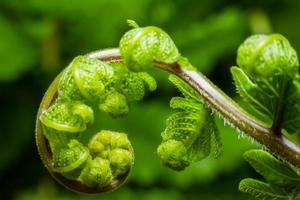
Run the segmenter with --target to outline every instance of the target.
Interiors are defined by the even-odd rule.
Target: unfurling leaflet
[[[237,59],[237,63],[239,67],[232,67],[231,70],[238,91],[244,100],[254,107],[257,112],[269,118],[273,123],[273,127],[274,131],[280,132],[282,128],[291,134],[299,133],[300,129],[300,119],[299,115],[300,109],[300,86],[299,65],[297,55],[295,51],[291,46],[287,39],[278,34],[273,34],[271,35],[255,35],[250,37],[239,47]]]
[[[156,82],[150,75],[144,72],[132,72],[126,68],[122,62],[104,62],[84,56],[77,56],[63,72],[59,80],[57,92],[57,97],[50,107],[42,112],[40,119],[42,123],[43,133],[49,142],[50,148],[52,153],[53,171],[62,174],[65,178],[78,181],[83,184],[90,187],[103,187],[111,184],[114,179],[119,176],[128,173],[133,163],[133,149],[125,133],[121,133],[105,130],[103,130],[94,135],[86,145],[82,140],[80,136],[85,134],[88,124],[94,123],[94,108],[97,107],[102,111],[113,117],[126,115],[129,111],[129,103],[133,101],[141,100],[145,93],[145,85],[148,85],[148,89],[152,91],[156,89]]]
[[[299,187],[300,178],[299,173],[299,169],[292,166],[288,163],[277,158],[273,156],[269,153],[263,150],[254,149],[256,150],[250,150],[245,153],[244,156],[247,161],[258,173],[262,175],[266,182],[265,182],[250,178],[243,179],[240,183],[239,188],[242,192],[248,193],[252,195],[258,199],[273,200],[294,200],[299,199],[300,192]]]
[[[180,90],[184,97],[173,97],[170,102],[170,107],[177,111],[167,119],[167,127],[161,135],[163,140],[157,149],[157,153],[163,164],[174,170],[181,170],[193,163],[203,159],[209,155],[212,149],[217,157],[220,152],[221,144],[219,134],[214,123],[213,115],[209,109],[205,107],[199,96],[197,95],[189,85],[174,75],[170,75],[169,80]]]

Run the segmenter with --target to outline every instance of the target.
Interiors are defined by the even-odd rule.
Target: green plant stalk
[[[153,61],[154,66],[156,67],[172,73],[176,75],[185,81],[194,88],[205,101],[206,104],[215,111],[221,114],[225,121],[231,124],[240,131],[268,149],[272,153],[300,168],[300,148],[295,144],[284,136],[282,134],[279,136],[269,127],[265,124],[257,120],[243,109],[209,80],[200,72],[188,68],[177,63],[166,63],[155,61]],[[117,60],[122,59],[118,48],[113,49],[109,49],[99,52],[93,52],[88,55],[92,58],[99,58],[99,56],[108,60]]]

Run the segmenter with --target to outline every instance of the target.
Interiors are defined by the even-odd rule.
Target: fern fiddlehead
[[[122,116],[129,112],[128,102],[142,99],[144,95],[144,84],[148,85],[150,91],[156,89],[156,81],[146,72],[149,67],[154,66],[175,74],[169,78],[182,93],[184,97],[176,97],[171,100],[170,105],[177,112],[168,118],[166,130],[162,133],[163,143],[158,147],[157,152],[164,165],[176,170],[181,170],[193,163],[207,157],[213,146],[214,154],[219,155],[220,143],[211,114],[216,111],[235,127],[254,139],[275,154],[287,161],[299,167],[300,163],[300,148],[282,134],[282,129],[290,133],[298,133],[299,129],[299,81],[297,56],[285,38],[279,35],[269,36],[255,36],[246,41],[239,49],[238,66],[231,69],[235,82],[240,93],[258,112],[270,118],[274,122],[271,126],[258,120],[245,111],[192,66],[187,59],[181,56],[170,36],[162,30],[156,27],[140,27],[130,20],[129,24],[134,27],[121,38],[119,47],[120,51],[113,49],[93,53],[85,57],[77,57],[50,88],[42,102],[37,125],[37,139],[42,158],[47,166],[60,174],[59,179],[64,184],[70,181],[75,185],[73,189],[84,192],[95,192],[111,190],[120,184],[127,175],[131,167],[133,159],[132,148],[125,134],[108,131],[102,131],[91,138],[89,144],[81,144],[76,135],[83,135],[89,123],[94,122],[93,111],[95,104],[102,111],[114,117]],[[44,152],[48,151],[48,157],[43,157]],[[55,88],[58,92],[51,91],[51,87]],[[49,141],[48,149],[42,148],[47,145]],[[285,111],[293,108],[292,112]],[[43,136],[47,137],[42,141]]]
[[[237,61],[239,67],[232,67],[231,71],[233,75],[237,88],[241,96],[260,113],[268,118],[273,122],[272,129],[277,135],[281,135],[281,129],[283,128],[291,134],[295,133],[299,131],[299,121],[293,119],[292,116],[297,118],[295,112],[297,112],[298,103],[295,101],[297,97],[299,81],[299,76],[298,69],[299,65],[297,55],[295,51],[290,45],[286,38],[278,34],[271,35],[256,35],[250,37],[239,47]],[[294,98],[293,102],[289,102]]]
[[[181,170],[193,163],[203,159],[209,155],[212,148],[216,157],[217,157],[220,152],[221,143],[219,137],[218,131],[215,127],[212,113],[206,108],[198,95],[194,92],[190,86],[180,79],[173,75],[172,74],[169,78],[172,83],[181,91],[184,97],[173,97],[170,102],[170,107],[178,111],[167,118],[167,126],[162,135],[163,140],[157,150],[158,155],[165,165],[175,170]]]
[[[37,141],[40,152],[45,164],[55,177],[64,184],[74,190],[82,192],[92,193],[114,189],[124,181],[128,174],[133,164],[133,150],[126,134],[110,131],[100,131],[91,138],[86,145],[82,140],[87,131],[88,124],[94,123],[94,114],[93,110],[98,107],[102,111],[113,117],[126,115],[129,111],[129,103],[133,101],[141,100],[145,93],[145,84],[152,91],[156,89],[156,82],[150,75],[144,72],[139,73],[129,71],[120,60],[107,62],[103,62],[90,56],[78,56],[71,63],[54,82],[45,96],[42,102],[38,116],[37,131]],[[46,143],[49,143],[48,148]]]

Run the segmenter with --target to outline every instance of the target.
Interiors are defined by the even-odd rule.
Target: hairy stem
[[[256,141],[270,150],[270,152],[278,156],[296,166],[300,168],[300,148],[291,141],[283,136],[280,137],[276,136],[271,128],[257,120],[243,109],[228,96],[217,87],[201,73],[197,71],[187,69],[183,66],[181,66],[177,63],[170,64],[161,62],[153,61],[154,66],[172,73],[181,78],[194,88],[210,107],[222,115],[225,120]],[[108,49],[103,51],[89,54],[90,57],[94,58],[105,57],[109,60],[117,60],[122,58],[118,49]]]

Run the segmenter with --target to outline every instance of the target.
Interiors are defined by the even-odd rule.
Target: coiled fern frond
[[[133,150],[126,134],[110,131],[100,131],[85,145],[79,138],[88,128],[88,124],[94,123],[94,110],[95,106],[112,117],[117,117],[125,115],[129,112],[129,102],[141,100],[145,94],[146,86],[152,91],[156,89],[156,82],[148,73],[142,72],[132,72],[125,67],[121,62],[103,62],[99,60],[85,56],[77,56],[71,63],[62,73],[58,81],[57,95],[50,107],[43,110],[39,118],[42,124],[43,133],[47,139],[49,143],[52,155],[51,171],[59,173],[67,179],[76,181],[87,187],[104,188],[116,183],[114,183],[119,177],[124,175],[129,172],[133,163]]]
[[[161,134],[163,140],[157,150],[158,155],[161,159],[163,164],[175,170],[181,170],[193,163],[201,160],[205,158],[210,154],[211,150],[213,151],[216,157],[220,154],[221,148],[221,143],[219,134],[214,123],[212,111],[205,107],[201,99],[193,89],[185,82],[174,75],[170,75],[169,79],[180,91],[184,97],[173,97],[170,102],[170,107],[176,110],[167,120],[166,129]]]

